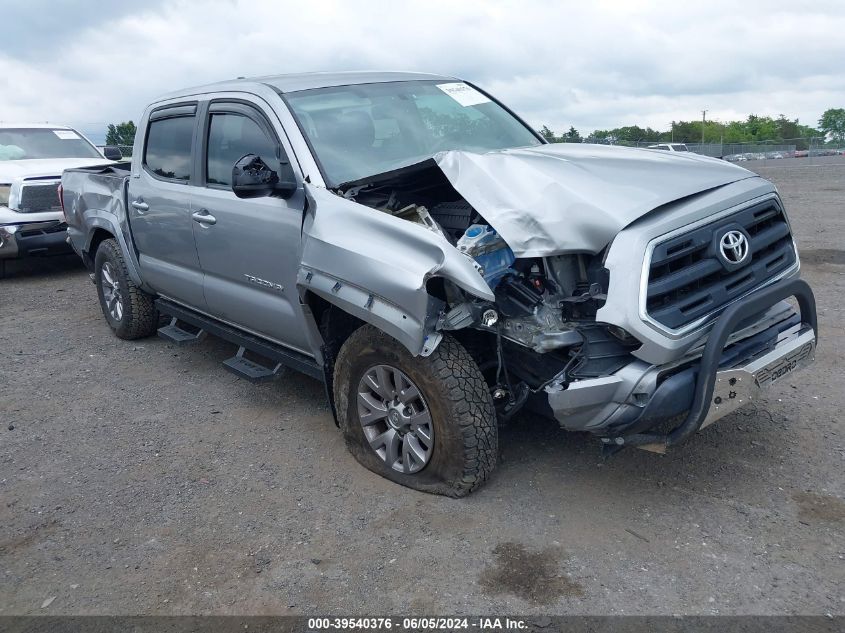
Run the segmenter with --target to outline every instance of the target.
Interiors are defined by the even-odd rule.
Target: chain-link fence
[[[797,149],[797,144],[775,143],[731,143],[727,144],[719,143],[691,143],[686,145],[689,151],[713,157],[726,158],[737,158],[745,155],[749,160],[753,154],[754,159],[781,158],[793,156]]]
[[[133,150],[133,145],[116,145],[115,147],[119,148],[121,152],[124,159],[131,158]],[[97,145],[97,148],[102,152],[106,146],[104,145]]]
[[[764,141],[753,143],[691,143],[687,144],[688,149],[693,152],[737,162],[752,160],[763,160],[791,158],[809,158],[821,156],[835,156],[845,154],[845,149],[834,144],[826,144],[823,138],[808,137],[804,138],[788,139],[784,141]]]
[[[735,162],[742,162],[754,160],[774,160],[790,158],[804,158],[845,156],[845,145],[830,143],[819,137],[809,137],[780,140],[768,140],[745,143],[685,143],[677,141],[653,140],[644,140],[630,141],[620,140],[610,144],[634,147],[649,148],[670,151],[687,151]]]

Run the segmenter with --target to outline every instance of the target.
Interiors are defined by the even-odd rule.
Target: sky
[[[184,87],[242,76],[333,70],[414,70],[464,78],[488,90],[537,128],[545,124],[559,133],[574,125],[581,133],[633,124],[667,130],[673,120],[700,120],[703,108],[712,120],[744,119],[749,113],[794,118],[814,126],[825,109],[845,106],[845,4],[842,0],[721,0],[693,1],[597,0],[586,2],[443,0],[406,1],[260,0],[101,2],[90,0],[0,0],[3,34],[0,40],[0,121],[69,123],[101,143],[108,123],[139,119],[146,104],[158,95]]]

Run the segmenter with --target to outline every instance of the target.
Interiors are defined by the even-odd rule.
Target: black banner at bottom
[[[567,633],[595,633],[607,631],[615,633],[793,633],[840,633],[845,631],[845,616],[529,616],[406,616],[322,616],[314,617],[292,616],[0,616],[0,633],[320,633],[334,631],[384,631],[433,633],[438,631],[463,632],[467,631]]]

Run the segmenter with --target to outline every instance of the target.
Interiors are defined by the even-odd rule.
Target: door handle
[[[192,219],[198,223],[203,224],[212,225],[216,223],[216,218],[209,213],[206,209],[202,209],[202,210],[192,213]]]
[[[135,201],[131,202],[131,206],[135,209],[139,211],[146,211],[150,208],[148,204],[139,199]]]

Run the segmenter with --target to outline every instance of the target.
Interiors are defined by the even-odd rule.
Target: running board
[[[224,367],[232,373],[251,382],[257,383],[270,381],[282,375],[285,368],[283,364],[277,363],[273,369],[246,358],[244,355],[247,349],[241,346],[235,356],[224,361],[223,362]]]
[[[250,379],[246,374],[257,375],[261,381],[263,373],[251,370],[241,371],[246,367],[245,362],[251,363],[265,371],[278,375],[281,370],[278,365],[286,366],[324,382],[325,376],[322,368],[313,358],[302,353],[252,334],[208,316],[199,313],[163,298],[159,298],[154,302],[160,313],[165,314],[178,321],[200,329],[204,333],[231,342],[241,348],[235,357],[224,362],[225,367],[237,375]],[[269,368],[244,358],[241,349],[245,349],[264,359],[277,364],[277,368]],[[240,355],[244,362],[237,360]],[[158,331],[166,330],[170,325]]]
[[[162,338],[178,345],[188,344],[197,342],[205,338],[206,332],[202,329],[196,332],[191,332],[182,328],[178,324],[179,320],[173,316],[170,325],[162,327],[157,330],[158,335]]]

